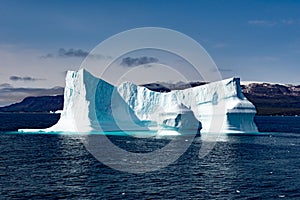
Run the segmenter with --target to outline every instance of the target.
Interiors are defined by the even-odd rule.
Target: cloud
[[[47,55],[43,56],[40,57],[42,58],[53,58],[55,56],[53,54],[49,53]]]
[[[218,49],[222,48],[227,47],[227,44],[225,43],[217,43],[211,46],[214,47],[212,48]]]
[[[263,26],[274,26],[278,23],[276,21],[262,20],[249,20],[248,23],[252,25]]]
[[[62,87],[56,86],[58,87],[48,88],[19,88],[9,87],[3,88],[2,87],[1,92],[6,93],[4,92],[19,93],[26,93],[40,96],[43,95],[63,94],[64,88]]]
[[[267,61],[274,62],[279,60],[279,58],[278,57],[270,56],[263,56],[262,59]]]
[[[72,49],[72,48],[68,50],[63,49],[65,48],[60,48],[58,51],[58,56],[63,57],[85,57],[89,55],[89,52],[84,51],[80,49]]]
[[[232,72],[233,70],[232,69],[220,68],[219,67],[219,71],[222,72]]]
[[[292,19],[287,19],[289,20],[284,19],[280,21],[282,22],[281,23],[288,25],[293,25],[291,24],[299,23],[299,20],[296,20],[296,21]]]
[[[0,84],[0,88],[12,88],[12,85],[7,83],[2,83],[4,84]]]
[[[123,58],[121,63],[120,63],[122,66],[131,67],[153,63],[157,63],[159,60],[157,58],[144,56],[142,57],[135,58],[129,57]]]
[[[110,56],[106,56],[98,54],[91,54],[87,51],[80,49],[75,49],[71,48],[67,50],[67,49],[64,48],[60,48],[55,54],[49,53],[47,55],[43,56],[40,57],[43,58],[53,58],[57,57],[62,58],[68,58],[72,57],[83,58],[87,57],[87,56],[91,58],[102,59],[108,59],[112,58]]]
[[[273,20],[269,20],[257,19],[255,20],[250,20],[249,19],[248,24],[252,25],[259,26],[271,27],[279,25],[284,25],[288,26],[293,25],[300,25],[300,20],[294,19],[287,19]]]
[[[41,79],[25,76],[27,77],[14,76],[10,76],[9,80],[10,79],[12,81],[37,81],[44,80],[46,79]]]
[[[63,87],[45,88],[14,88],[12,87],[8,84],[0,84],[3,86],[9,86],[0,88],[0,106],[3,106],[22,101],[25,97],[32,96],[39,96],[62,95],[64,90],[64,88]]]
[[[214,68],[209,71],[215,72],[219,71],[220,72],[232,72],[233,70],[232,69],[224,68]]]

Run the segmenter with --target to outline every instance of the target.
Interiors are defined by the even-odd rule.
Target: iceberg
[[[77,71],[68,71],[66,78],[66,85],[64,93],[64,106],[59,120],[56,124],[49,128],[40,130],[34,130],[24,129],[19,131],[72,132],[140,131],[155,130],[161,133],[164,130],[171,130],[180,133],[190,130],[196,130],[205,133],[213,132],[230,133],[253,133],[258,131],[253,119],[256,112],[254,105],[245,98],[241,90],[239,78],[231,78],[181,90],[173,90],[169,92],[157,92],[130,82],[125,82],[118,86],[115,86],[101,79],[97,78],[83,68]]]

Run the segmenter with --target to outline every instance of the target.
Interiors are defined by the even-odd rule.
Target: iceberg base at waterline
[[[29,132],[79,132],[83,133],[96,132],[131,131],[157,131],[158,134],[183,133],[186,131],[201,131],[201,133],[254,133],[258,131],[253,119],[256,112],[254,105],[245,98],[241,90],[239,78],[231,78],[181,90],[173,90],[169,92],[159,92],[153,91],[143,86],[139,86],[130,82],[125,82],[118,86],[114,86],[103,80],[95,77],[83,68],[77,71],[68,71],[66,78],[66,85],[64,95],[64,106],[59,120],[56,124],[49,128],[43,129],[21,129],[18,131]]]

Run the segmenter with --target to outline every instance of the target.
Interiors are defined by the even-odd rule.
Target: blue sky
[[[93,49],[98,43],[119,32],[134,28],[152,26],[170,28],[188,35],[200,43],[208,52],[217,64],[224,78],[238,76],[245,80],[300,84],[299,78],[300,70],[300,1],[254,1],[175,1],[143,1],[139,0],[117,1],[34,1],[28,0],[24,1],[2,0],[0,6],[0,90],[7,87],[14,88],[49,88],[57,86],[64,86],[64,74],[67,69],[77,69],[84,57],[80,56],[57,56],[61,49],[87,52]],[[10,102],[0,96],[0,105]]]

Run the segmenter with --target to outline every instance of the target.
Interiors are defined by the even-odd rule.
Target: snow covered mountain
[[[296,86],[296,85],[281,84],[267,83],[262,83],[250,82],[244,83],[243,81],[242,89],[244,94],[256,107],[259,115],[300,115],[300,85]]]

